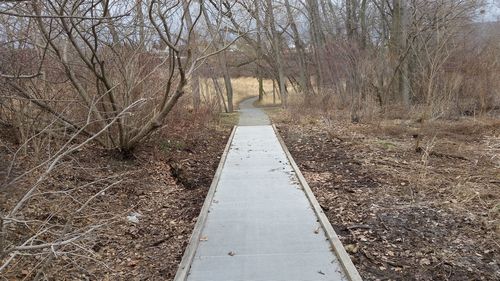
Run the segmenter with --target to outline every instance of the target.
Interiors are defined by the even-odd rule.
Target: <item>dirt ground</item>
[[[273,118],[289,149],[358,269],[364,280],[500,280],[500,121],[492,119],[482,120],[466,119],[455,121],[436,121],[424,124],[401,120],[380,121],[364,124],[352,124],[340,116],[301,116],[274,112]]]
[[[92,216],[75,222],[79,225],[86,225],[109,219],[109,223],[100,228],[80,243],[82,249],[67,248],[68,253],[55,259],[47,269],[46,279],[51,280],[171,280],[174,276],[213,177],[234,121],[223,120],[209,122],[188,119],[172,122],[168,129],[154,135],[153,139],[134,153],[134,159],[128,160],[118,159],[116,153],[93,147],[89,147],[73,155],[71,161],[66,161],[63,168],[58,170],[44,184],[42,190],[54,189],[63,190],[69,186],[88,183],[98,178],[120,177],[123,181],[96,200],[92,207]],[[58,219],[64,221],[66,202],[49,196],[38,196],[44,199],[34,200],[22,215],[27,218],[45,218],[51,222]],[[32,279],[41,262],[46,256],[42,254],[43,258],[28,256],[17,259],[0,278],[0,280],[28,280]],[[4,212],[24,190],[22,185],[7,189],[3,187],[0,193],[0,206]],[[2,136],[1,159],[9,159],[9,150],[4,145],[15,147],[6,134]],[[77,195],[81,198],[89,198],[97,187],[93,187]],[[33,230],[20,228],[16,231],[19,238]],[[139,222],[133,223],[126,218],[135,212],[138,217]],[[21,158],[21,162],[30,160]]]

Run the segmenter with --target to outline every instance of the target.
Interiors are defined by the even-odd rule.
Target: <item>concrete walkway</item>
[[[240,117],[238,126],[262,125],[270,125],[271,123],[268,117],[264,111],[259,108],[254,107],[253,105],[258,99],[258,97],[254,97],[246,100],[240,103],[239,108]]]
[[[303,179],[293,161],[289,159],[267,117],[263,111],[252,106],[254,99],[243,102],[240,107],[240,126],[236,127],[215,178],[213,189],[209,194],[175,280],[204,281],[300,281],[332,280],[361,280],[356,272],[348,272],[354,268],[349,260],[346,271],[345,260],[347,256],[342,248],[340,253],[333,249],[332,239],[341,246],[335,234],[325,232],[325,216],[319,217],[315,199],[311,201],[310,188],[304,189]],[[326,220],[331,233],[332,228]]]

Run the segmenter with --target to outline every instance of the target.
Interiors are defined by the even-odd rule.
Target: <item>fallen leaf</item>
[[[320,226],[318,226],[314,231],[315,234],[318,234],[320,229]]]
[[[354,254],[358,252],[359,248],[359,246],[355,244],[349,244],[345,246],[345,250],[350,253]]]
[[[432,262],[428,259],[426,258],[422,258],[424,259],[421,259],[419,263],[421,263],[419,264],[423,266],[426,265],[430,265],[431,263]]]

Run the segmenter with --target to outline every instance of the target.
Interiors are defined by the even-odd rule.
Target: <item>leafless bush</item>
[[[1,4],[3,26],[8,30],[17,29],[7,34],[4,44],[5,51],[2,56],[1,82],[4,86],[2,110],[6,112],[5,104],[10,103],[10,111],[21,112],[19,101],[30,102],[46,115],[55,116],[62,127],[80,130],[88,117],[87,113],[90,108],[92,122],[82,131],[90,137],[104,127],[108,129],[94,140],[107,148],[118,148],[125,154],[129,153],[145,138],[157,129],[163,126],[163,122],[178,100],[185,92],[188,81],[205,59],[226,49],[230,44],[218,44],[216,48],[210,48],[210,40],[203,50],[201,43],[193,47],[195,26],[201,17],[200,4],[194,1],[100,1],[55,1],[9,2]],[[139,100],[143,101],[140,107],[136,107],[117,120],[113,126],[106,126],[117,114]],[[15,58],[11,67],[7,67],[11,57]],[[197,84],[193,84],[192,92],[196,92]],[[26,64],[30,56],[33,63]],[[40,121],[51,118],[36,118]]]
[[[7,275],[16,267],[21,267],[23,276],[37,280],[43,277],[51,265],[57,261],[78,266],[78,259],[92,259],[93,251],[88,249],[93,245],[92,237],[95,232],[113,222],[119,214],[107,213],[97,213],[92,207],[97,203],[104,204],[105,196],[110,190],[119,186],[123,175],[116,175],[100,178],[95,175],[98,168],[84,180],[72,181],[66,179],[75,175],[80,165],[74,156],[79,153],[91,142],[102,134],[129,111],[140,105],[140,100],[125,108],[113,120],[108,120],[108,125],[89,138],[82,133],[90,123],[91,110],[87,122],[79,131],[66,134],[59,131],[56,120],[46,127],[41,128],[11,153],[10,163],[2,180],[2,208],[0,212],[1,231],[0,236],[0,273]],[[25,160],[19,165],[20,151],[25,150],[31,152],[42,147],[45,154],[26,165]],[[59,140],[40,146],[33,146],[41,135],[51,140],[55,134],[64,141]]]

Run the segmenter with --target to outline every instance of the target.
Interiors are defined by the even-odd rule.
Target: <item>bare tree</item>
[[[77,130],[85,117],[85,108],[90,108],[92,117],[95,121],[84,130],[90,137],[105,127],[109,128],[95,140],[110,148],[118,148],[125,154],[129,153],[145,138],[162,126],[164,120],[184,92],[189,79],[193,79],[195,86],[198,79],[197,68],[207,57],[218,54],[220,50],[198,50],[195,28],[201,16],[201,8],[193,19],[192,14],[193,1],[184,1],[180,3],[142,0],[120,1],[101,0],[96,2],[84,1],[78,4],[72,1],[34,1],[25,6],[15,2],[4,5],[8,12],[6,17],[28,21],[38,29],[31,29],[34,49],[40,54],[38,70],[33,69],[35,73],[12,75],[6,72],[2,74],[4,81],[17,96],[29,100],[50,114],[58,116],[59,120]],[[58,107],[63,105],[56,102],[46,103],[49,93],[41,89],[30,87],[27,78],[37,79],[49,63],[58,67],[58,73],[51,73],[49,77],[66,77],[64,96],[82,106],[76,109],[69,115],[60,115]],[[145,100],[141,107],[117,120],[113,126],[107,127],[108,123],[122,110],[139,100]],[[138,37],[128,31],[131,23],[138,27]],[[217,44],[222,50],[228,47]]]
[[[208,11],[208,7],[200,1],[200,7],[202,10],[205,20],[205,22],[213,40],[214,45],[216,49],[223,47],[225,42],[224,38],[225,34],[222,25],[222,15],[217,13],[215,18],[210,18]],[[230,74],[228,69],[226,56],[226,52],[220,52],[217,56],[218,64],[221,69],[225,87],[226,91],[227,103],[227,112],[233,112],[233,92]],[[218,81],[216,85],[218,86]]]
[[[294,16],[292,12],[292,8],[290,4],[289,0],[285,0],[284,2],[290,27],[293,33],[293,39],[299,62],[300,84],[302,90],[306,96],[310,95],[312,90],[312,86],[310,80],[310,76],[308,68],[305,49],[298,29],[294,19]]]
[[[316,85],[318,89],[318,92],[320,92],[320,88],[324,85],[325,73],[324,75],[323,59],[325,55],[323,51],[323,47],[325,42],[324,34],[321,28],[320,14],[319,10],[318,1],[312,0],[307,0],[307,8],[309,19],[309,31],[311,35],[312,47],[314,54],[316,70]]]
[[[280,95],[282,102],[283,106],[287,107],[287,93],[285,83],[285,78],[283,62],[282,53],[281,51],[282,45],[281,37],[277,30],[276,25],[274,14],[274,9],[273,4],[271,0],[266,0],[266,11],[268,18],[267,25],[270,30],[270,32],[272,43],[272,47],[274,55],[275,55],[276,65],[275,65],[278,78],[278,83]]]

